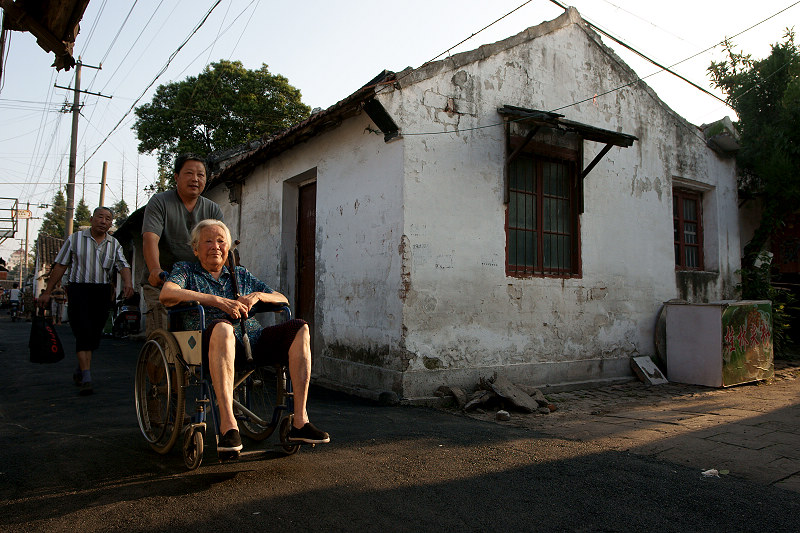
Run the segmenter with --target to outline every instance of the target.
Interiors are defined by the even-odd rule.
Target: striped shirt
[[[115,265],[117,270],[130,267],[124,256],[120,243],[114,238],[106,234],[103,241],[98,244],[91,234],[91,229],[85,229],[67,237],[54,262],[69,267],[68,272],[64,275],[68,283],[86,283],[107,284],[112,282],[111,275]]]

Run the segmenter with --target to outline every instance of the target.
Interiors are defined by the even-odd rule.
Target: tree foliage
[[[737,124],[741,148],[737,155],[740,189],[749,197],[761,199],[763,211],[761,222],[752,240],[744,247],[743,269],[753,268],[756,259],[770,237],[780,226],[785,217],[800,207],[800,104],[800,51],[795,43],[793,31],[787,30],[782,42],[772,45],[770,55],[763,60],[755,60],[741,52],[735,53],[732,42],[726,41],[725,48],[727,59],[719,63],[713,62],[709,68],[712,84],[722,90],[740,119]]]
[[[160,166],[166,169],[176,154],[190,152],[205,156],[213,152],[230,148],[257,138],[283,130],[309,116],[310,108],[302,103],[300,91],[289,84],[286,77],[270,73],[266,64],[256,70],[248,70],[238,61],[222,61],[208,65],[198,76],[190,76],[184,80],[159,86],[151,102],[135,108],[137,119],[133,127],[140,142],[138,150],[142,153],[158,152]]]
[[[39,235],[44,234],[50,235],[59,238],[64,238],[65,228],[66,206],[66,200],[62,191],[58,190],[53,199],[51,206],[51,210],[44,214],[42,224],[39,231]]]
[[[89,208],[86,203],[84,198],[81,198],[74,212],[73,219],[73,232],[79,228],[83,226],[90,226],[90,218],[92,214]]]
[[[114,225],[118,228],[127,220],[129,212],[128,204],[122,199],[111,207],[112,211],[114,220]]]

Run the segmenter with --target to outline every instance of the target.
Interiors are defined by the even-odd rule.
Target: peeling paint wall
[[[635,75],[590,32],[573,24],[524,44],[459,66],[459,57],[436,67],[438,72],[426,78],[423,72],[401,89],[382,94],[381,101],[401,127],[401,133],[433,132],[437,134],[405,137],[405,211],[403,287],[406,348],[412,354],[404,381],[407,396],[425,396],[442,383],[472,384],[478,375],[489,375],[497,367],[537,384],[610,378],[629,374],[628,356],[654,353],[653,330],[661,303],[679,296],[697,302],[733,297],[740,250],[736,217],[736,194],[733,161],[720,158],[706,146],[698,131],[671,111],[641,82],[604,96],[592,97],[632,82]],[[540,110],[557,110],[571,120],[636,135],[639,139],[631,148],[613,148],[585,180],[585,211],[580,220],[582,277],[569,279],[537,278],[521,279],[505,276],[505,207],[503,197],[504,132],[496,109],[506,104]],[[704,212],[706,272],[686,277],[674,271],[672,191],[674,177],[704,189]],[[592,161],[602,145],[586,141],[583,165]]]
[[[734,164],[708,149],[698,131],[667,108],[594,34],[577,23],[576,11],[505,40],[408,73],[397,86],[380,88],[377,97],[400,128],[401,137],[387,144],[364,113],[345,121],[337,129],[295,146],[257,168],[245,183],[242,204],[242,253],[248,268],[287,295],[294,296],[292,218],[283,195],[312,168],[317,180],[317,269],[314,372],[318,379],[361,394],[376,394],[389,389],[404,397],[425,397],[442,384],[471,386],[500,369],[515,381],[543,385],[612,379],[630,374],[629,356],[654,353],[653,331],[662,302],[678,297],[704,301],[733,297],[740,247],[737,224]],[[497,108],[507,105],[562,112],[568,119],[639,137],[631,148],[613,148],[584,180],[584,213],[580,216],[581,276],[570,278],[516,278],[505,275],[504,134]],[[707,272],[685,275],[674,271],[672,193],[674,183],[702,190]],[[227,191],[214,191],[228,219],[234,220],[236,206],[225,206]],[[584,142],[584,165],[590,163],[603,146]]]
[[[317,378],[361,389],[390,390],[395,373],[403,370],[404,349],[402,336],[401,259],[398,250],[401,246],[403,222],[402,201],[402,143],[385,143],[366,114],[346,121],[331,135],[319,137],[299,145],[258,167],[245,181],[242,198],[241,254],[245,265],[269,284],[289,297],[293,304],[296,292],[294,256],[296,213],[284,213],[286,187],[298,186],[309,176],[316,176],[316,272],[314,336],[314,373]],[[236,206],[229,203],[224,187],[217,187],[209,196],[222,205],[226,220],[236,221]]]

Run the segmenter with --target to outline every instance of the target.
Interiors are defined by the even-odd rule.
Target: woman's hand
[[[248,306],[240,300],[232,300],[219,297],[217,301],[214,305],[234,319],[245,318],[247,317],[249,310]]]
[[[240,296],[237,301],[243,305],[246,309],[248,315],[253,306],[261,300],[260,293],[252,293]]]

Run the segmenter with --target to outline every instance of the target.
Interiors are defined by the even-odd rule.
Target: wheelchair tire
[[[184,430],[183,441],[183,457],[185,466],[190,470],[196,470],[202,462],[204,449],[204,443],[203,432],[199,429],[189,426]]]
[[[142,434],[154,450],[164,455],[171,451],[181,432],[185,410],[185,368],[178,362],[179,348],[177,342],[171,333],[160,328],[152,333],[141,349],[137,363],[135,382],[135,397],[137,416]]]
[[[281,420],[280,425],[280,433],[279,431],[281,446],[286,455],[293,455],[299,450],[300,444],[289,443],[288,436],[292,426],[292,415],[288,415]]]
[[[256,441],[261,441],[269,437],[274,431],[276,426],[271,424],[273,413],[276,407],[276,390],[275,377],[265,368],[257,368],[234,392],[234,410],[239,421],[239,429],[242,434]],[[242,410],[237,406],[236,402],[254,414],[257,418]]]

